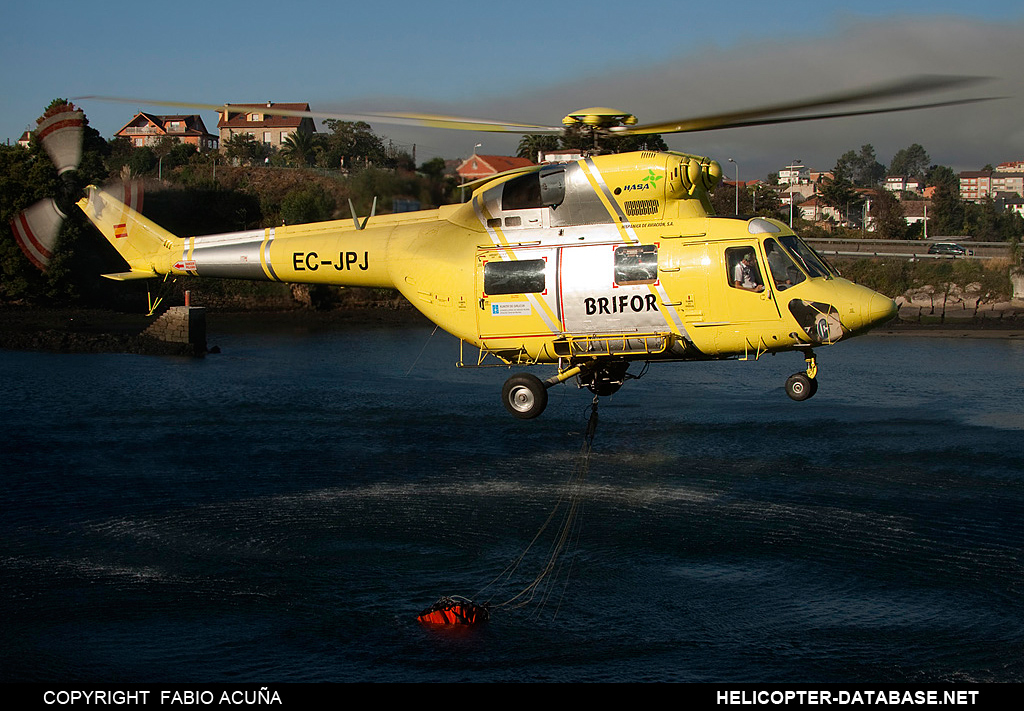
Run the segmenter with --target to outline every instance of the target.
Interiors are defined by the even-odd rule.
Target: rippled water
[[[526,607],[500,607],[541,573],[564,507],[511,576],[487,587],[531,542],[566,492],[578,459],[591,397],[571,385],[556,387],[542,419],[520,423],[506,414],[498,399],[505,369],[456,369],[457,342],[427,329],[370,328],[328,332],[218,333],[214,317],[209,340],[224,352],[201,360],[119,355],[66,355],[0,352],[3,373],[0,548],[0,680],[175,682],[548,680],[563,681],[1024,681],[1024,344],[1007,340],[867,337],[819,351],[821,389],[811,401],[793,404],[781,390],[785,376],[803,367],[797,354],[748,363],[662,364],[599,405],[600,419],[572,536],[542,591]],[[449,593],[473,596],[496,605],[491,622],[469,630],[429,630],[415,623],[416,612]]]

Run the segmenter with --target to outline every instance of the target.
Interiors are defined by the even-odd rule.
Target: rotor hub
[[[584,125],[593,128],[601,128],[606,129],[623,126],[631,126],[637,124],[637,118],[633,115],[618,109],[603,107],[593,107],[578,110],[569,114],[562,119],[562,124],[568,127],[578,125]]]

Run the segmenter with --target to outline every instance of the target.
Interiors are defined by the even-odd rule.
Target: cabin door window
[[[724,309],[719,320],[737,323],[778,319],[780,314],[773,296],[774,290],[766,286],[764,275],[768,273],[756,242],[747,245],[726,247],[724,251],[724,273],[717,281],[723,294],[722,305]]]

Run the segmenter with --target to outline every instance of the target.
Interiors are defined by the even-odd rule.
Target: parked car
[[[969,250],[958,244],[945,242],[939,242],[931,245],[928,250],[928,254],[959,256],[971,256],[974,254],[973,250]]]

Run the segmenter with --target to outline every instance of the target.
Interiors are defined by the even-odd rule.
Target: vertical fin
[[[183,240],[145,217],[120,200],[120,194],[91,185],[87,190],[87,196],[77,203],[89,219],[129,264],[132,273],[154,275],[168,273],[172,251],[176,249],[180,252]]]

